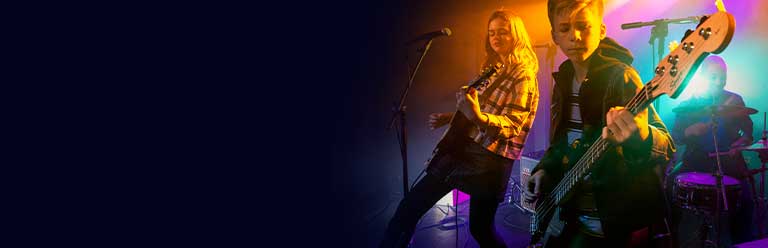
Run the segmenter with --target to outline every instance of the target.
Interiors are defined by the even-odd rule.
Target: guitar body
[[[535,223],[538,217],[543,219],[539,219],[541,223],[547,223],[545,231],[533,235],[532,238],[531,243],[536,245],[535,247],[547,246],[554,241],[555,245],[554,247],[560,247],[556,244],[557,240],[562,234],[564,230],[566,222],[560,219],[561,210],[560,206],[552,206],[555,208],[553,214],[542,217],[536,215],[541,213],[534,213],[531,217],[531,223]],[[588,145],[583,145],[578,138],[572,145],[566,155],[569,162],[568,168],[572,168],[575,164],[584,154],[587,149]],[[567,202],[569,198],[573,195],[573,191],[568,191],[563,197],[560,202]],[[530,230],[535,230],[539,227],[532,225]]]
[[[438,149],[445,149],[450,150],[454,148],[463,147],[464,143],[469,141],[469,130],[475,125],[463,115],[459,110],[455,111],[449,124],[449,128],[444,134],[437,146]],[[489,78],[499,72],[503,67],[501,63],[489,66],[484,69],[480,75],[468,84],[468,89],[471,88],[478,89],[487,86]]]
[[[449,124],[449,127],[440,141],[437,145],[438,149],[445,149],[449,150],[454,148],[463,147],[464,143],[469,142],[469,130],[473,127],[473,123],[468,119],[460,111],[456,111],[453,116]]]
[[[541,234],[532,236],[531,244],[534,244],[528,247],[559,247],[557,243],[558,238],[562,236],[566,223],[560,219],[560,208],[558,207],[554,213],[548,221],[548,225],[545,232],[544,232],[542,237]]]
[[[545,234],[541,242],[546,247],[553,239],[555,240],[561,236],[564,230],[566,223],[560,219],[560,207],[554,213],[553,217],[550,221]]]

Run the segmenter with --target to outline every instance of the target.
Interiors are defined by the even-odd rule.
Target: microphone
[[[431,39],[442,36],[450,36],[452,33],[450,29],[448,28],[443,28],[443,29],[436,31],[431,32],[420,35],[417,37],[407,42],[406,44],[410,44],[418,41]]]

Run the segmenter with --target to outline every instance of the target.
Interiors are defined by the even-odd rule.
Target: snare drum
[[[697,211],[705,211],[710,212],[714,211],[717,196],[716,183],[715,177],[708,173],[692,172],[684,173],[677,176],[675,182],[675,202],[680,208]],[[740,206],[737,205],[741,192],[741,187],[739,181],[734,178],[723,175],[723,183],[726,193],[727,200],[730,211],[734,210]]]

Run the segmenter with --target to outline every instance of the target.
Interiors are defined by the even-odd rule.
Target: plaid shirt
[[[490,151],[510,159],[519,159],[522,149],[535,117],[539,99],[539,94],[536,76],[533,72],[525,70],[514,71],[514,67],[507,67],[500,73],[490,79],[491,84],[499,84],[490,94],[485,92],[488,88],[495,88],[490,85],[478,92],[480,96],[481,111],[488,117],[488,126],[483,130],[479,130],[476,126],[469,136]]]

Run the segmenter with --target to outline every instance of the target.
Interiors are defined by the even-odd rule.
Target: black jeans
[[[486,169],[481,173],[468,176],[458,176],[453,179],[439,172],[429,173],[420,181],[414,187],[400,203],[393,218],[389,222],[385,235],[380,247],[384,248],[395,247],[406,247],[411,239],[416,225],[421,217],[440,199],[454,188],[458,188],[470,194],[470,214],[469,218],[470,232],[481,247],[507,247],[496,232],[494,220],[496,211],[501,200],[508,180],[512,161],[494,154],[486,155],[482,152],[478,153],[476,147],[467,147],[464,151],[448,154],[438,154],[430,163],[431,168],[461,168],[482,167]]]

